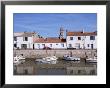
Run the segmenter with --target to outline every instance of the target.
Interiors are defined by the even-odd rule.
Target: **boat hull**
[[[97,57],[92,57],[94,58],[88,58],[87,57],[86,62],[93,63],[97,63]]]
[[[64,60],[73,61],[80,61],[80,58],[70,57],[64,57]]]
[[[86,60],[86,62],[93,63],[97,63],[97,60]]]
[[[57,60],[53,60],[49,61],[41,59],[37,59],[36,61],[42,63],[54,64],[58,63],[57,62]]]

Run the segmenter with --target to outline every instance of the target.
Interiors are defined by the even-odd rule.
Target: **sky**
[[[83,30],[87,32],[92,32],[97,31],[97,14],[95,13],[14,13],[13,17],[14,22],[13,27],[14,25],[14,32],[22,32],[26,31],[29,32],[33,32],[33,31],[44,37],[58,37],[59,35],[60,26],[61,28],[62,26],[65,31],[66,34],[66,30],[71,31],[81,31]]]

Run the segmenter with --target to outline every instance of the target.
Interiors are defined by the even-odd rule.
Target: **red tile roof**
[[[85,33],[81,32],[67,32],[67,36],[86,36],[97,35],[97,32],[83,32]]]
[[[33,42],[34,40],[34,43],[66,43],[66,39],[53,38],[34,38]]]

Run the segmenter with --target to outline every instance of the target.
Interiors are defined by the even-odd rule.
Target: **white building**
[[[53,37],[43,38],[38,35],[37,36],[35,32],[26,32],[14,33],[14,49],[18,49],[16,48],[21,49],[45,49],[46,47],[50,49],[65,49],[69,48],[74,49],[97,49],[97,32],[67,32],[66,34],[66,38],[65,40],[63,36],[64,30],[60,29],[60,33],[59,37],[55,37],[55,38]]]
[[[66,39],[52,38],[35,38],[34,41],[34,48],[37,49],[43,49],[47,48],[52,49],[66,49],[67,48],[66,45]]]
[[[66,37],[67,44],[67,48],[81,49],[96,49],[97,47],[97,32],[67,32]]]
[[[18,33],[14,33],[14,49],[33,49],[34,48],[33,39],[35,36],[36,38],[36,33],[34,32],[16,32]]]

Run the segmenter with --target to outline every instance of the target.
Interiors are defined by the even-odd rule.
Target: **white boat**
[[[43,60],[50,61],[56,61],[58,58],[55,56],[49,56],[51,57],[47,57],[43,58]]]
[[[36,59],[37,62],[45,63],[56,64],[58,58],[55,56],[49,56],[51,57],[47,57],[40,59]]]
[[[66,60],[77,61],[81,60],[80,59],[79,57],[76,57],[68,55],[64,55],[64,58],[62,59]]]
[[[38,62],[42,64],[43,63],[51,64],[55,64],[59,61],[47,61],[40,59],[42,60],[35,60]]]
[[[25,62],[25,58],[21,55],[17,55],[14,57],[14,61],[13,61],[15,65],[17,65],[21,63]]]
[[[87,57],[86,62],[90,62],[97,63],[97,57],[95,56],[92,58],[88,58]]]

